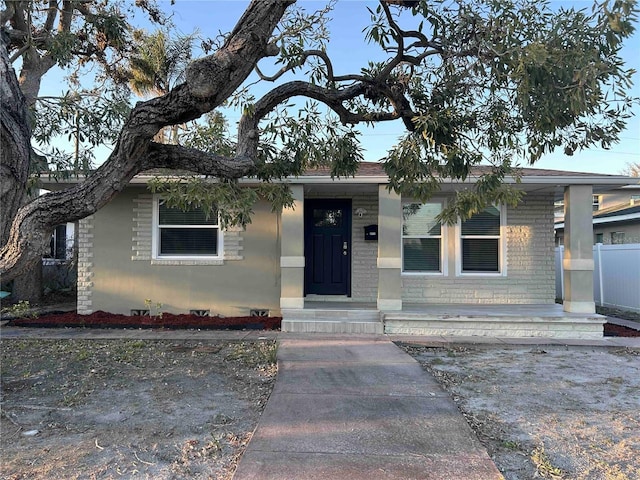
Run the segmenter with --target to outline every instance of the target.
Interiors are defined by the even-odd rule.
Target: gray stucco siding
[[[104,310],[116,313],[129,314],[132,309],[145,309],[145,299],[151,300],[152,307],[160,303],[164,312],[187,313],[191,310],[209,310],[211,315],[219,314],[229,316],[248,315],[251,308],[266,309],[279,314],[280,279],[279,274],[280,250],[276,216],[267,204],[259,203],[254,208],[253,222],[243,231],[234,229],[224,235],[224,258],[216,264],[201,264],[197,261],[175,262],[154,262],[150,255],[151,227],[148,209],[152,198],[144,188],[129,188],[93,216],[92,259],[88,311]]]

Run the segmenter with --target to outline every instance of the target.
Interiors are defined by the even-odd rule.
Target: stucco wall
[[[445,304],[454,303],[477,304],[550,304],[555,302],[555,276],[553,222],[553,195],[525,195],[524,201],[516,208],[507,208],[506,244],[507,276],[488,275],[456,276],[454,259],[456,254],[454,227],[447,227],[447,243],[448,271],[446,275],[430,275],[414,276],[405,274],[402,278],[404,303],[424,303]]]
[[[603,235],[602,244],[612,244],[612,239],[611,234],[614,232],[620,232],[624,233],[624,244],[635,243],[640,243],[640,221],[636,219],[635,224],[631,222],[626,223],[622,222],[615,224],[598,224],[594,225],[594,244],[596,241],[596,235],[602,233]]]
[[[145,299],[150,299],[153,306],[161,302],[163,312],[184,313],[193,310],[210,310],[211,315],[248,315],[250,309],[269,309],[273,315],[279,313],[280,280],[279,273],[280,252],[277,215],[271,213],[268,204],[260,203],[254,207],[253,223],[247,226],[246,231],[232,231],[225,234],[225,255],[221,265],[173,264],[156,264],[151,259],[151,197],[145,188],[130,188],[118,196],[80,227],[80,248],[87,248],[79,262],[79,311],[86,313],[97,310],[128,314],[133,309],[145,309]]]

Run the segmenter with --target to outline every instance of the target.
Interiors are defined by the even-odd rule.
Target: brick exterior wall
[[[153,210],[152,208],[153,198],[151,194],[141,194],[134,198],[133,215],[134,226],[133,229],[132,261],[150,261],[152,257],[152,220]]]
[[[94,216],[92,215],[79,221],[78,236],[78,253],[77,276],[77,312],[80,314],[90,314],[94,311],[92,310],[93,266],[93,240]]]
[[[378,203],[377,192],[370,194],[353,195],[352,204],[353,215],[352,220],[352,297],[357,300],[361,300],[369,302],[375,302],[377,298],[378,280],[377,258],[378,248],[378,241],[364,241],[364,226],[378,224]],[[355,213],[360,208],[367,212],[361,217]]]
[[[456,276],[455,270],[450,269],[447,276],[403,276],[403,303],[461,304],[550,304],[555,302],[555,277],[553,223],[553,197],[545,195],[527,195],[518,208],[507,208],[506,244],[506,259],[507,276]],[[450,236],[456,235],[453,227],[448,227]]]

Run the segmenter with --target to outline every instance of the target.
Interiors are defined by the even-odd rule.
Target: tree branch
[[[328,55],[323,50],[309,50],[301,53],[298,61],[293,61],[284,66],[274,74],[270,76],[264,74],[256,64],[255,71],[262,80],[272,82],[280,78],[281,76],[297,67],[303,65],[310,56],[317,56],[323,60],[327,68],[327,77],[329,82],[356,81],[364,81],[365,77],[361,75],[354,75],[334,76],[333,65]]]
[[[151,143],[148,154],[140,163],[141,171],[156,168],[165,168],[175,170],[185,170],[196,173],[230,179],[239,178],[251,174],[255,168],[255,157],[237,157],[233,158],[204,152],[200,150],[177,145]]]
[[[250,74],[259,59],[274,52],[269,46],[269,39],[286,9],[295,0],[253,0],[223,46],[213,55],[194,61],[187,70],[186,82],[162,97],[137,104],[132,111],[120,134],[114,150],[105,163],[83,182],[68,189],[39,197],[20,209],[15,216],[7,242],[0,250],[0,274],[5,282],[11,280],[39,259],[49,240],[51,229],[59,223],[81,219],[95,212],[122,190],[137,173],[154,165],[188,165],[190,169],[209,170],[232,176],[248,170],[255,158],[239,155],[232,160],[175,148],[159,147],[150,140],[164,126],[178,124],[196,118],[222,104],[242,83]],[[197,156],[202,159],[204,165],[198,166]],[[179,157],[186,154],[186,159],[181,164]]]
[[[57,7],[57,0],[50,0],[48,10],[47,17],[44,26],[44,30],[49,34],[51,33],[53,28],[56,17],[58,12]]]

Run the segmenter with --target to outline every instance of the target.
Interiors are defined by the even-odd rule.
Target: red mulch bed
[[[164,313],[162,317],[142,316],[130,316],[99,311],[87,315],[80,315],[74,312],[50,314],[34,318],[21,318],[11,320],[9,325],[27,327],[79,327],[102,328],[140,328],[193,329],[221,329],[237,330],[241,329],[274,330],[280,329],[282,317],[210,317],[182,314],[174,314]],[[640,331],[610,323],[604,323],[604,337],[640,337]]]
[[[640,337],[640,331],[627,327],[609,323],[604,323],[604,337]]]
[[[87,315],[81,315],[74,312],[49,314],[35,318],[20,318],[11,320],[9,325],[25,327],[78,327],[101,328],[134,328],[199,329],[218,329],[239,330],[243,329],[262,330],[275,330],[280,328],[281,322],[281,317],[261,317],[257,316],[245,317],[213,317],[184,314],[175,314],[163,313],[162,317],[146,316],[130,316],[100,311]]]

